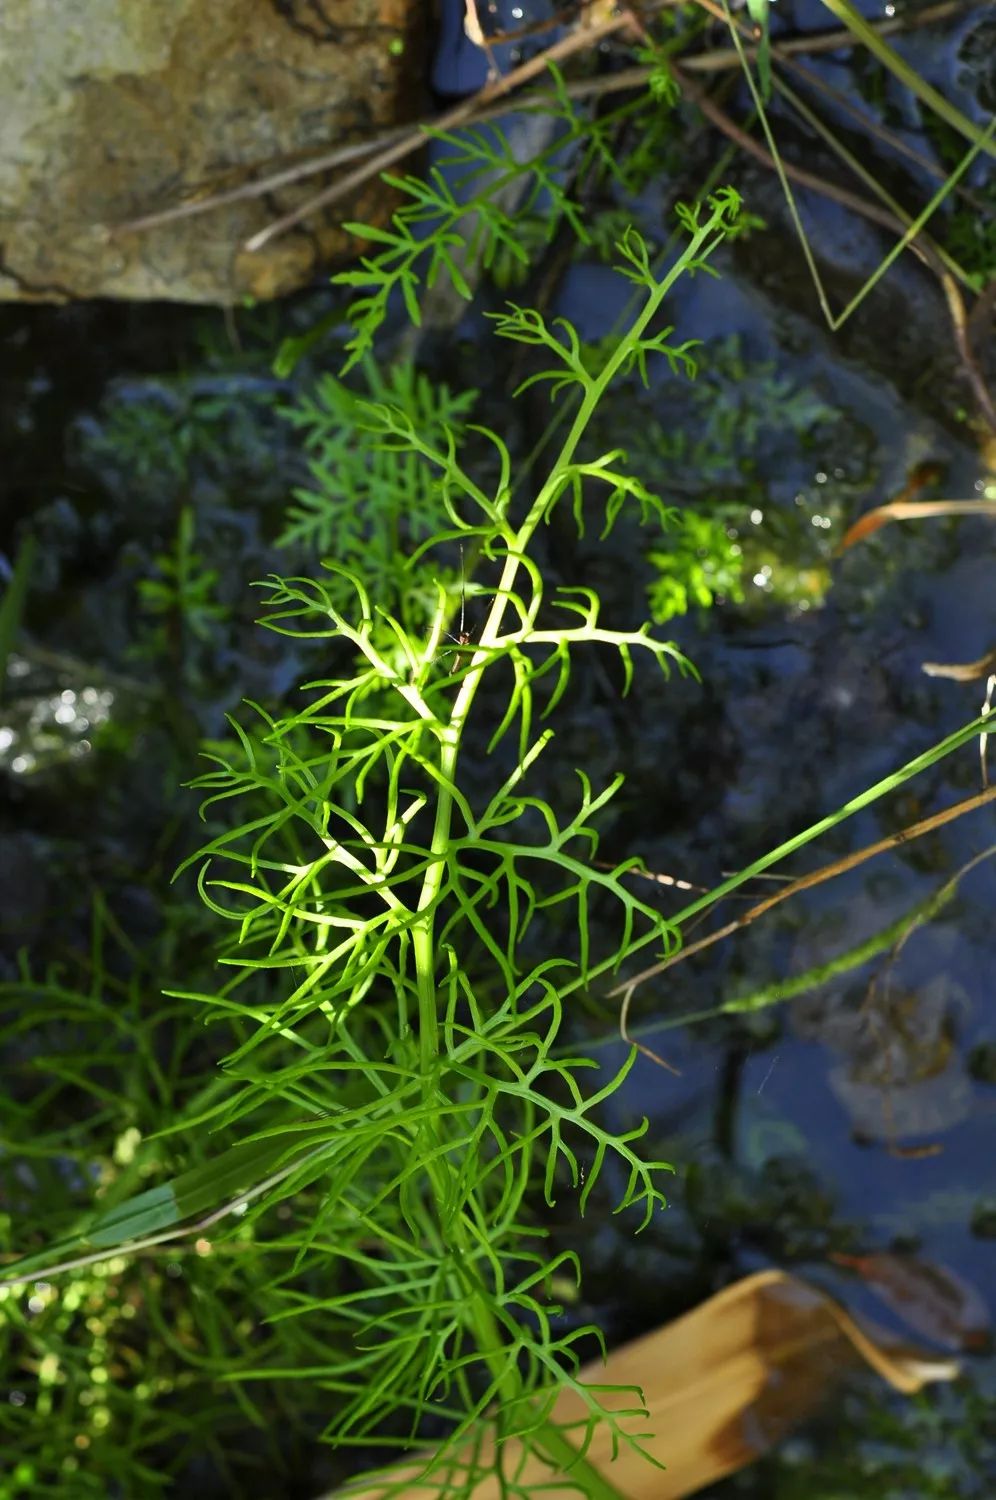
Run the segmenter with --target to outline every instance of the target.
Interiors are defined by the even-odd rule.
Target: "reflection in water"
[[[27,658],[13,653],[7,666],[8,688],[0,716],[0,768],[16,776],[27,776],[67,760],[85,756],[92,748],[91,732],[110,718],[115,692],[108,686],[87,685],[78,687],[46,688],[32,686],[32,676],[42,677]],[[80,673],[85,669],[82,663],[73,664]]]
[[[968,1000],[948,976],[939,976],[915,989],[890,984],[887,970],[884,983],[872,982],[857,1005],[852,996],[835,990],[814,996],[796,1006],[795,1021],[800,1034],[821,1040],[842,1058],[829,1072],[830,1086],[851,1117],[857,1136],[865,1140],[894,1142],[940,1135],[968,1116],[972,1103],[972,1088],[954,1038],[954,1013],[968,1010]]]
[[[947,1348],[955,1350],[986,1350],[991,1342],[991,1311],[979,1291],[947,1267],[910,1255],[881,1252],[862,1255],[831,1253],[830,1259],[859,1275],[910,1326],[922,1335]]]

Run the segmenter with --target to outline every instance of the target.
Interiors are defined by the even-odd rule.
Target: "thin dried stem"
[[[661,1061],[629,1036],[627,1025],[632,996],[640,985],[749,925],[782,902],[805,890],[810,889],[857,867],[872,857],[898,848],[988,804],[996,797],[996,787],[989,788],[900,831],[795,880],[721,928],[614,987],[608,994],[609,999],[622,998],[620,1017],[620,1034],[622,1038]]]
[[[968,335],[968,321],[961,291],[927,233],[923,229],[909,241],[907,248],[922,261],[938,280],[947,306],[959,360],[980,411],[991,431],[996,435],[996,409],[975,358]],[[784,159],[780,163],[784,176],[849,209],[867,220],[902,236],[909,228],[894,212]],[[723,134],[767,168],[777,172],[779,166],[769,151],[727,115],[703,88],[693,81],[680,65],[672,63],[672,71],[683,92]],[[696,0],[712,14],[712,0]]]
[[[916,520],[957,515],[996,518],[996,502],[978,499],[940,499],[929,501],[898,499],[877,507],[865,513],[845,531],[836,549],[836,555],[840,555],[858,542],[864,540],[890,522],[901,520]]]
[[[444,128],[444,117],[437,114],[380,132],[366,140],[352,142],[238,186],[127,220],[113,227],[112,235],[143,232],[170,222],[209,213],[236,202],[250,201],[405,140],[414,152],[424,141],[426,131]],[[642,65],[595,78],[568,81],[565,85],[566,96],[580,100],[639,88],[645,85],[653,69]],[[816,55],[854,45],[854,38],[846,29],[786,39],[773,48],[773,55],[788,66],[795,55]],[[550,104],[556,97],[547,89],[536,89],[497,104],[481,102],[477,95],[466,123],[484,123],[502,117],[511,109],[530,109]],[[967,8],[957,0],[946,0],[910,16],[883,20],[874,27],[880,35],[887,36],[925,26],[961,13]],[[689,73],[711,73],[736,70],[741,64],[734,48],[718,48],[682,57],[681,66]],[[941,170],[903,141],[867,120],[867,127],[934,175]],[[811,82],[816,79],[805,69]]]
[[[622,873],[627,875],[648,880],[655,883],[673,888],[695,892],[703,893],[707,891],[708,887],[693,884],[677,877],[662,873],[639,868],[634,866]],[[609,871],[615,870],[618,866],[608,861],[594,860],[594,867]]]
[[[478,110],[542,73],[550,62],[561,61],[576,52],[586,49],[631,24],[627,13],[602,23],[576,31],[512,71],[487,84],[479,92],[436,119],[433,129],[447,130],[468,122]],[[314,213],[347,196],[373,176],[386,170],[419,148],[425,135],[419,130],[390,145],[371,160],[251,237],[243,247],[248,253],[256,252]]]

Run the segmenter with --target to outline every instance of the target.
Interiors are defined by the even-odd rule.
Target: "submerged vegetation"
[[[278,1493],[273,1475],[304,1476],[312,1494],[401,1454],[415,1469],[369,1482],[400,1496],[416,1473],[437,1495],[467,1496],[490,1474],[507,1497],[535,1493],[526,1465],[538,1459],[595,1500],[619,1493],[587,1456],[597,1429],[629,1448],[645,1445],[640,1395],[578,1377],[606,1337],[583,1303],[585,1263],[563,1226],[606,1219],[652,1243],[678,1166],[690,1215],[756,1226],[764,1193],[798,1214],[779,1249],[784,1257],[855,1248],[820,1192],[768,1158],[748,1183],[660,1146],[625,1085],[635,1070],[671,1066],[629,1016],[640,985],[721,935],[689,936],[716,903],[977,740],[986,714],[888,761],[872,785],[789,834],[775,815],[742,871],[683,894],[665,917],[643,858],[615,852],[628,771],[570,729],[697,680],[698,666],[669,632],[722,603],[730,615],[815,607],[828,589],[831,536],[868,472],[854,452],[821,480],[820,506],[772,503],[771,465],[789,471],[795,453],[842,447],[848,416],[829,388],[799,380],[731,333],[707,338],[686,314],[761,224],[716,174],[699,195],[673,198],[657,244],[633,226],[664,159],[677,171],[685,140],[680,53],[703,24],[683,7],[641,38],[643,77],[619,105],[582,109],[554,64],[542,106],[549,142],[524,165],[500,125],[444,132],[428,172],[388,178],[400,202],[388,226],[357,226],[368,253],[334,280],[351,299],[333,370],[314,328],[298,329],[247,392],[224,371],[109,394],[102,428],[78,430],[79,450],[157,514],[108,722],[74,692],[50,710],[120,768],[120,807],[153,774],[172,788],[201,744],[199,847],[188,814],[141,832],[144,866],[130,916],[104,896],[121,855],[111,840],[77,882],[53,944],[27,920],[1,988],[10,1102],[1,1177],[9,1399],[0,1412],[8,1463],[0,1496],[170,1494],[181,1481],[206,1494]],[[886,953],[884,980],[909,936],[953,899],[967,866],[836,959],[729,985],[706,1014],[741,1016],[741,1038],[759,1038],[769,1008]],[[949,221],[924,254],[954,308],[992,282],[986,229],[969,232],[955,190],[994,138],[952,107],[943,111],[945,188],[928,206]],[[259,524],[246,522],[238,549],[269,563],[258,635],[232,571],[220,491],[267,468],[279,421],[288,471],[263,483]],[[465,352],[432,374],[432,321],[449,294],[486,314],[488,351],[515,397],[496,404],[493,380],[464,380]],[[551,300],[543,269],[578,266],[578,254],[611,264],[612,335],[591,338]],[[762,3],[750,92],[790,195],[767,115],[787,87]],[[155,762],[138,673],[159,662],[175,755]],[[984,423],[986,385],[963,318],[956,352]],[[30,552],[0,629],[5,662],[25,606]],[[838,0],[829,8],[891,69],[869,25]],[[923,250],[922,219],[890,202],[891,221]],[[934,94],[904,63],[893,73],[925,108]],[[909,1456],[887,1413],[880,1418],[904,1482]],[[934,833],[930,818],[910,816],[890,844]],[[251,693],[232,665],[250,630]],[[424,366],[410,334],[427,323]],[[745,67],[741,22],[727,21]],[[565,1390],[581,1415],[557,1415]]]

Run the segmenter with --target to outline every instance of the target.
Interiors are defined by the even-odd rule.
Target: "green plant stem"
[[[425,1122],[419,1125],[420,1135],[432,1137],[427,1149],[415,1147],[425,1157],[436,1205],[446,1202],[446,1176],[454,1170],[448,1158],[434,1149],[441,1144],[440,1132],[431,1112],[439,1055],[439,1023],[435,977],[434,913],[446,866],[445,855],[451,834],[453,799],[446,787],[455,783],[463,720],[473,696],[470,692],[464,713],[439,726],[441,775],[431,847],[435,857],[425,874],[417,905],[421,918],[412,929],[419,1026],[419,1052],[422,1098],[426,1107]],[[511,1405],[521,1395],[518,1373],[502,1356],[503,1340],[497,1323],[484,1298],[474,1292],[465,1302],[467,1322],[477,1345],[498,1383],[499,1401]],[[462,1219],[455,1216],[447,1226],[447,1238],[457,1255],[468,1249],[467,1231]],[[538,1440],[552,1457],[563,1440],[554,1423],[546,1421],[538,1428]],[[588,1492],[597,1495],[600,1476],[575,1454],[574,1458],[590,1473],[594,1485]],[[617,1496],[612,1488],[602,1491],[606,1500]]]
[[[996,721],[996,712],[980,716],[846,803],[839,809],[783,843],[742,871],[693,902],[669,919],[671,924],[679,926],[723,896],[736,889],[749,879],[767,870],[772,866],[911,779],[975,738]]]
[[[628,340],[621,340],[613,354],[585,391],[568,433],[543,485],[516,534],[513,546],[506,558],[497,592],[480,637],[482,647],[493,646],[500,635],[508,598],[513,588],[520,563],[520,555],[525,552],[556,491],[559,477],[570,464],[580,441],[606,391],[630,357],[633,343],[641,338],[657,314],[666,296],[680,276],[686,272],[688,259],[703,253],[718,227],[718,215],[712,214],[703,226],[696,231],[686,251],[648,296],[643,311],[638,314],[631,328]],[[477,673],[472,672],[465,681],[468,709],[487,655],[481,654]]]
[[[631,328],[598,375],[589,382],[568,433],[544,483],[515,534],[511,534],[500,581],[469,670],[460,684],[449,720],[439,723],[439,787],[431,844],[431,860],[420,889],[417,909],[419,916],[412,929],[419,1028],[418,1045],[424,1103],[431,1106],[439,1057],[438,999],[436,989],[435,912],[445,871],[453,817],[453,798],[448,788],[456,785],[462,734],[489,657],[489,650],[497,643],[522,559],[535,532],[556,495],[563,474],[568,470],[584,433],[605,391],[631,358],[632,350],[651,325],[668,293],[690,261],[705,253],[720,224],[720,215],[715,212],[695,232],[686,251],[662,280],[654,284]],[[467,1319],[481,1351],[498,1382],[501,1401],[513,1401],[519,1394],[519,1376],[501,1356],[502,1339],[491,1311],[478,1296],[467,1300]],[[552,1421],[538,1427],[536,1441],[551,1457],[568,1448],[575,1472],[582,1462]],[[445,1202],[445,1174],[451,1170],[444,1155],[432,1149],[426,1152],[436,1203]],[[446,1228],[454,1251],[466,1249],[465,1227],[457,1220]],[[589,1484],[586,1474],[587,1494],[607,1496],[616,1493],[602,1481],[595,1489]],[[433,1147],[440,1143],[434,1124],[421,1124],[420,1131],[431,1135]]]
[[[732,997],[718,1006],[694,1013],[671,1018],[647,1027],[648,1031],[669,1030],[688,1023],[727,1014],[753,1013],[796,997],[860,967],[907,936],[914,926],[932,920],[952,898],[957,888],[957,882],[949,882],[886,927],[847,951],[786,980],[781,980],[744,995]]]
[[[444,866],[442,860],[431,867],[423,884],[419,908],[428,912],[425,921],[413,930],[413,947],[416,960],[420,1036],[419,1041],[423,1100],[431,1105],[439,1047],[433,955],[432,909]],[[578,1453],[552,1419],[539,1423],[530,1441],[563,1471],[569,1471],[589,1500],[625,1500],[622,1496],[584,1456]],[[499,1402],[511,1404],[522,1397],[518,1372],[502,1357],[503,1341],[500,1329],[484,1298],[473,1292],[466,1302],[466,1317],[477,1346],[498,1382]],[[446,1158],[430,1148],[424,1153],[437,1204],[445,1201],[445,1174],[451,1170]],[[452,814],[452,799],[442,790],[437,808],[436,833],[447,838]],[[455,1218],[446,1226],[450,1247],[458,1253],[468,1248],[466,1229],[461,1219]],[[444,763],[454,771],[459,749],[459,733],[444,741]],[[433,1145],[439,1145],[439,1132],[427,1110],[429,1124],[419,1127],[424,1134],[431,1134]],[[439,816],[445,802],[447,812]]]

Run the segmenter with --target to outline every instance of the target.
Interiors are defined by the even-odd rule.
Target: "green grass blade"
[[[991,155],[996,155],[996,146],[989,137],[989,132],[984,132],[919,75],[888,43],[848,0],[823,0],[824,4],[871,53],[924,104],[933,110],[938,116],[975,146]]]
[[[100,1258],[87,1253],[96,1250],[124,1250],[151,1237],[171,1237],[168,1233],[199,1217],[238,1198],[240,1194],[257,1192],[267,1174],[284,1168],[288,1172],[304,1160],[297,1132],[291,1140],[286,1134],[240,1143],[218,1157],[108,1209],[94,1219],[78,1233],[37,1254],[13,1263],[0,1285],[10,1285],[26,1279],[33,1270],[53,1275],[69,1257],[84,1256],[89,1260]]]
[[[991,712],[981,716],[901,767],[802,832],[787,840],[745,869],[688,905],[669,919],[672,926],[679,926],[697,913],[830,830],[846,819],[904,784],[977,736],[996,722],[996,713]]]

